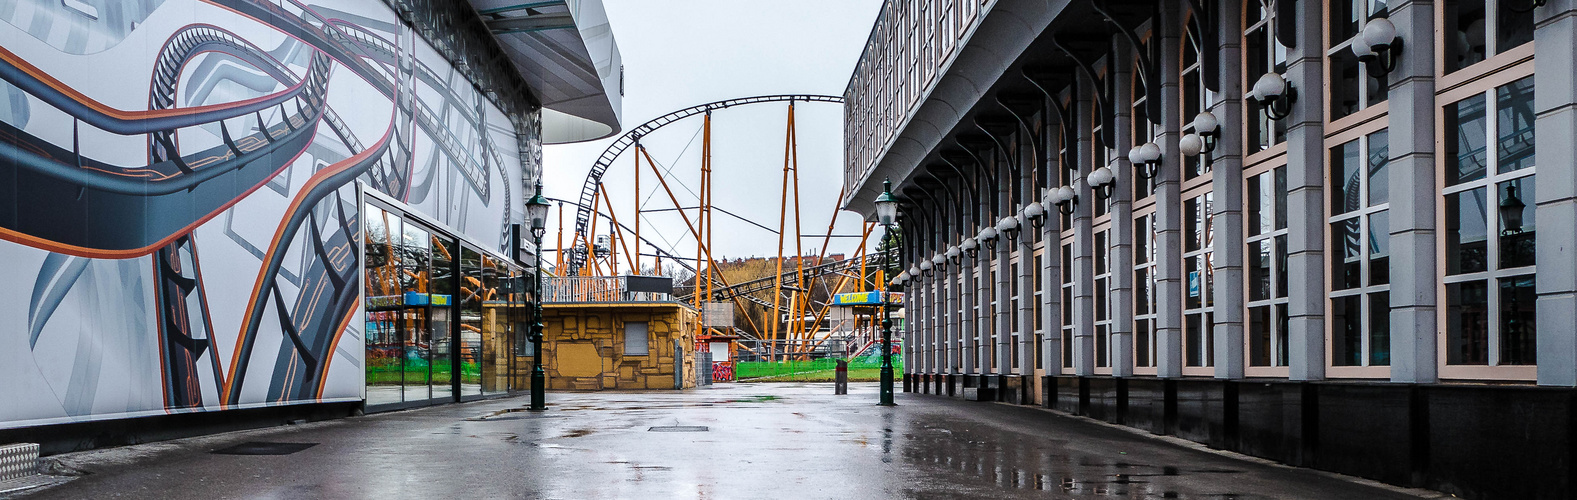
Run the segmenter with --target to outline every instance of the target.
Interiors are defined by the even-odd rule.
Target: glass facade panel
[[[1362,208],[1364,204],[1361,194],[1360,163],[1360,148],[1359,141],[1354,140],[1331,149],[1330,158],[1332,186],[1331,191],[1331,214],[1336,215],[1347,213]]]
[[[1481,272],[1487,270],[1487,219],[1485,211],[1485,189],[1480,188],[1451,194],[1445,195],[1445,253],[1447,274],[1455,274]]]
[[[1530,167],[1535,165],[1535,124],[1533,78],[1530,76],[1496,88],[1496,102],[1497,172],[1504,173]]]
[[[1362,294],[1331,298],[1329,316],[1332,325],[1331,362],[1333,366],[1360,366],[1362,357],[1363,326],[1362,315]]]
[[[1443,128],[1445,132],[1444,136],[1445,184],[1448,186],[1484,178],[1487,171],[1487,131],[1486,98],[1482,94],[1477,96],[1450,104],[1445,107]]]
[[[1499,279],[1500,333],[1499,365],[1533,365],[1536,361],[1536,306],[1535,277],[1530,275]]]
[[[438,400],[453,400],[453,378],[455,352],[452,341],[456,325],[454,318],[456,279],[454,271],[454,252],[458,249],[454,240],[438,235],[432,235],[429,239],[430,254],[432,258],[430,287],[433,301],[440,301],[448,305],[432,307],[432,339],[431,356],[433,368],[431,372],[431,397]]]
[[[1368,324],[1369,366],[1389,366],[1389,332],[1390,328],[1389,313],[1390,308],[1389,299],[1389,292],[1377,292],[1369,295],[1369,320]]]
[[[1444,2],[1445,58],[1446,72],[1452,72],[1484,60],[1488,54],[1486,31],[1485,0],[1460,0]]]
[[[1486,281],[1479,280],[1446,284],[1446,299],[1447,363],[1454,365],[1488,365],[1489,340],[1488,289]]]
[[[409,401],[425,400],[430,397],[429,383],[432,370],[430,306],[427,299],[430,261],[428,243],[429,233],[413,224],[404,223],[399,252],[401,256],[401,288],[407,305],[401,310],[403,334],[404,378],[404,400]],[[418,297],[414,302],[411,297]]]
[[[459,360],[460,396],[481,395],[482,319],[483,302],[485,297],[482,254],[467,246],[462,246],[460,265],[460,279],[459,290],[461,297],[460,301]]]
[[[1352,218],[1331,224],[1331,237],[1335,246],[1332,265],[1331,286],[1333,290],[1343,290],[1362,286],[1362,236],[1360,232],[1360,219]]]
[[[1509,268],[1535,265],[1535,219],[1536,211],[1533,203],[1535,183],[1532,175],[1500,183],[1498,187],[1499,193],[1498,209],[1500,220],[1499,251],[1499,268]]]

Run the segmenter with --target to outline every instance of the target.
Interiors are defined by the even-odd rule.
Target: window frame
[[[1333,212],[1331,191],[1337,184],[1333,176],[1332,149],[1357,140],[1359,149],[1361,168],[1367,168],[1366,161],[1370,152],[1369,135],[1388,130],[1388,120],[1372,119],[1362,125],[1328,135],[1324,140],[1322,177],[1328,187],[1328,192],[1322,197],[1324,250],[1325,255],[1321,268],[1325,278],[1324,295],[1325,315],[1324,328],[1325,370],[1329,378],[1357,378],[1390,379],[1390,366],[1369,366],[1370,315],[1369,296],[1375,293],[1386,293],[1388,297],[1392,286],[1390,278],[1385,284],[1375,285],[1363,284],[1355,287],[1337,290],[1334,285],[1335,240],[1332,225],[1340,221],[1359,220],[1362,255],[1360,263],[1363,282],[1367,283],[1370,270],[1370,257],[1368,234],[1371,215],[1389,211],[1391,198],[1389,192],[1385,204],[1368,205],[1369,183],[1367,172],[1360,174],[1360,196],[1366,201],[1363,207],[1338,215]],[[1339,366],[1334,364],[1335,323],[1331,318],[1335,299],[1362,296],[1360,307],[1362,366]]]
[[[1478,189],[1494,190],[1497,201],[1499,183],[1537,175],[1537,165],[1504,173],[1498,172],[1498,154],[1493,150],[1487,152],[1488,162],[1484,178],[1446,186],[1445,135],[1445,126],[1436,126],[1435,147],[1443,159],[1436,162],[1436,185],[1433,194],[1436,207],[1436,247],[1437,325],[1437,369],[1441,380],[1533,381],[1537,379],[1537,363],[1528,365],[1498,365],[1500,328],[1496,323],[1499,319],[1499,279],[1537,274],[1537,265],[1500,269],[1498,260],[1500,218],[1486,208],[1486,271],[1448,275],[1446,263],[1446,195]],[[1486,98],[1486,134],[1494,134],[1498,120],[1495,93],[1498,88],[1534,75],[1533,43],[1530,42],[1455,72],[1450,76],[1461,79],[1456,85],[1436,91],[1434,111],[1437,124],[1445,124],[1445,106],[1478,96]],[[1488,352],[1489,360],[1486,365],[1454,365],[1448,363],[1450,335],[1447,329],[1449,308],[1446,304],[1448,284],[1484,281],[1489,289],[1486,306],[1490,328]],[[1510,61],[1505,67],[1485,64],[1502,57],[1501,61]],[[1493,136],[1486,136],[1486,144],[1495,144]],[[1515,57],[1526,51],[1525,57]]]

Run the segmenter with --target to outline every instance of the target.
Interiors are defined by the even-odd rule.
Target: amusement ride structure
[[[745,351],[765,360],[802,359],[843,349],[842,355],[856,354],[872,346],[880,326],[877,313],[844,320],[843,325],[823,326],[833,311],[833,297],[840,293],[874,291],[883,279],[883,254],[865,251],[875,224],[863,221],[860,235],[835,235],[834,231],[840,211],[835,209],[815,255],[805,253],[802,240],[819,236],[802,230],[795,108],[800,103],[843,103],[843,97],[822,95],[766,95],[711,102],[674,111],[630,129],[603,151],[588,173],[578,201],[554,200],[576,208],[572,234],[565,240],[561,211],[556,266],[562,276],[611,276],[623,274],[662,273],[664,258],[695,277],[675,285],[675,298],[702,311],[749,310],[747,303],[762,307],[776,320],[760,325],[750,314],[743,314],[748,330],[705,320],[697,322],[697,335],[738,336]],[[769,103],[788,103],[778,223],[776,230],[713,205],[712,114],[728,108]],[[713,253],[714,212],[721,212],[777,234],[778,243],[773,272],[733,284],[721,271],[723,258]],[[694,206],[685,206],[669,183],[674,168],[664,172],[641,140],[664,127],[692,117],[701,117],[700,181]],[[677,212],[695,242],[694,257],[680,257],[680,250],[659,246],[642,235],[643,213]],[[633,157],[634,220],[628,225],[615,216],[614,201],[602,180],[627,152]],[[834,237],[857,237],[861,241],[854,255],[829,261],[826,249]],[[647,175],[654,175],[668,206],[645,206],[641,180]],[[841,206],[845,192],[836,201]]]

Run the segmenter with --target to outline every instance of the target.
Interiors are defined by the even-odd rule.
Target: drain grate
[[[271,442],[246,442],[234,446],[212,451],[213,454],[236,455],[288,455],[302,451],[317,445],[319,443],[293,443]]]
[[[708,432],[710,427],[704,426],[679,426],[655,426],[648,429],[649,432]]]

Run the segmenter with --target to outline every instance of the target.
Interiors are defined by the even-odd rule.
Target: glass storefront
[[[516,323],[523,317],[526,303],[518,278],[525,273],[506,260],[480,250],[393,208],[370,203],[364,209],[368,229],[365,237],[366,267],[366,366],[367,406],[373,409],[451,402],[489,394],[506,393],[524,385],[511,384],[526,375],[515,370],[510,346],[518,344]]]

